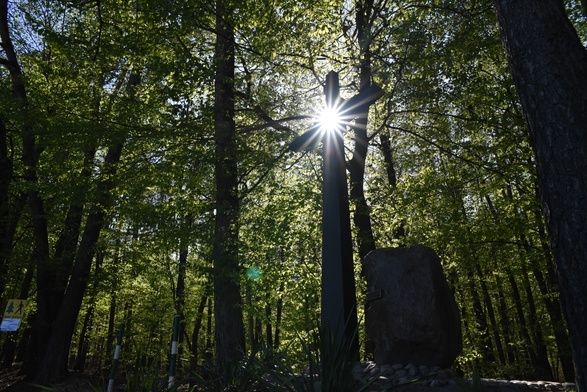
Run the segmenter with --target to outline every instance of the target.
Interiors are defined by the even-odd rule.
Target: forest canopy
[[[219,364],[262,346],[303,358],[303,341],[312,340],[320,319],[322,164],[318,151],[295,153],[287,149],[292,140],[310,127],[323,103],[323,80],[331,69],[340,74],[341,97],[347,98],[373,83],[387,92],[345,135],[358,304],[364,303],[365,290],[360,261],[372,249],[423,244],[436,250],[461,312],[464,349],[453,367],[469,375],[477,368],[484,376],[550,380],[574,380],[573,362],[545,220],[542,213],[536,169],[525,116],[511,75],[492,1],[283,0],[237,1],[2,0],[0,6],[0,301],[3,310],[10,298],[27,299],[26,312],[18,332],[2,333],[2,368],[22,361],[31,376],[43,382],[63,377],[68,367],[89,372],[108,367],[115,349],[118,324],[126,324],[121,366],[143,361],[161,373],[166,371],[174,313],[181,316],[179,355],[184,370],[209,361]],[[566,13],[583,43],[587,38],[585,18],[577,1],[566,1]],[[361,358],[370,358],[361,342]]]

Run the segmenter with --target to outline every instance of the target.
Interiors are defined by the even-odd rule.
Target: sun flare
[[[318,114],[317,119],[321,129],[326,132],[333,132],[341,128],[341,117],[339,111],[334,107],[326,107]]]

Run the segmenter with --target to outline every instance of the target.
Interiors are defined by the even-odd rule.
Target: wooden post
[[[173,334],[171,348],[170,367],[168,385],[168,389],[172,389],[175,383],[176,367],[176,363],[178,351],[178,340],[180,321],[180,315],[175,314],[174,318],[173,329]]]
[[[117,366],[120,353],[122,340],[124,332],[125,324],[121,323],[117,339],[117,343],[111,367],[110,377],[109,380],[107,392],[113,392],[114,388],[114,382],[116,371]]]

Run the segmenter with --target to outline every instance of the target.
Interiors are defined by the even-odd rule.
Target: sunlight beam
[[[325,132],[331,132],[340,131],[342,124],[342,119],[339,111],[334,107],[326,107],[317,115],[317,121],[319,125],[321,130]]]

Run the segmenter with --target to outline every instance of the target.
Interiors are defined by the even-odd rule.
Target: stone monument
[[[405,364],[410,363],[445,368],[450,367],[462,350],[461,320],[457,304],[444,276],[440,260],[434,250],[421,245],[407,248],[389,248],[374,250],[365,257],[363,266],[368,288],[366,313],[365,317],[366,331],[374,346],[374,357],[376,364]]]

